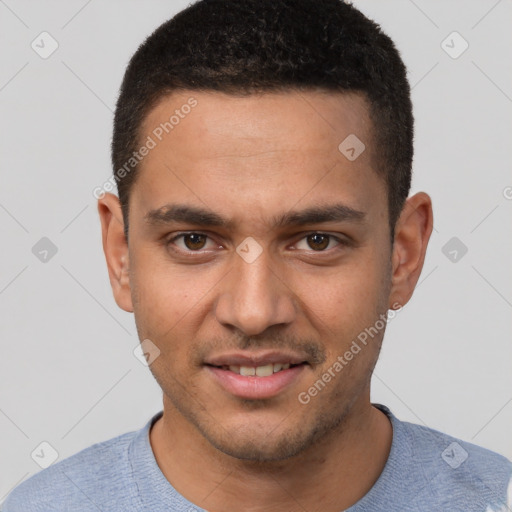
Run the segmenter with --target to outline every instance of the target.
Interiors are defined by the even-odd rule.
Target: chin
[[[217,449],[223,453],[237,459],[259,463],[282,461],[293,457],[299,454],[307,447],[308,443],[301,439],[291,440],[288,434],[280,438],[270,438],[260,433],[258,439],[254,435],[252,439],[231,437],[230,439],[208,439],[211,444]]]
[[[284,425],[285,421],[273,425],[269,423],[232,426],[234,425],[224,425],[220,430],[217,426],[214,432],[207,429],[200,429],[204,437],[219,451],[236,459],[258,463],[275,462],[286,460],[297,456],[312,447],[328,433],[333,427],[331,422],[309,425],[298,423],[294,425]]]

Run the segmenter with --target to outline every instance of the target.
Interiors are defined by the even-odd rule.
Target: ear
[[[129,275],[129,256],[128,245],[124,233],[124,224],[121,206],[118,198],[114,194],[106,193],[102,198],[98,200],[98,210],[100,218],[102,230],[102,238],[103,248],[106,259],[110,282],[115,300],[118,306],[122,309],[128,312],[133,312]]]
[[[407,303],[411,297],[422,270],[428,243],[433,227],[433,216],[431,199],[425,192],[419,192],[407,200],[395,227],[394,243],[392,257],[392,283],[389,304],[389,309],[399,309]]]

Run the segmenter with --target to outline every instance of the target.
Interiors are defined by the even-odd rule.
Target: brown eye
[[[330,238],[328,235],[318,234],[312,234],[307,236],[307,242],[310,248],[314,250],[318,250],[320,251],[325,249],[329,244]]]
[[[207,238],[207,236],[205,235],[194,233],[182,235],[185,246],[190,250],[199,250],[204,248]]]

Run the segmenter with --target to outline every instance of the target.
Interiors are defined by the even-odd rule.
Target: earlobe
[[[433,216],[431,199],[426,193],[420,192],[407,199],[396,225],[392,259],[392,284],[389,302],[389,308],[398,309],[392,305],[399,304],[403,306],[410,300],[422,270],[428,244],[433,227]]]
[[[107,193],[102,198],[98,200],[98,212],[100,217],[102,232],[102,242],[108,270],[110,283],[116,302],[120,308],[128,312],[133,312],[133,308],[131,296],[129,266],[129,256],[128,245],[124,233],[124,224],[121,207],[119,200],[115,195]]]

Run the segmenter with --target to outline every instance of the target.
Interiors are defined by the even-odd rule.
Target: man
[[[201,0],[160,27],[138,50],[127,68],[115,114],[112,157],[119,197],[98,190],[104,249],[115,300],[121,309],[134,313],[138,333],[152,373],[163,390],[163,412],[156,415],[140,430],[93,446],[41,472],[18,487],[6,501],[4,511],[246,511],[507,511],[507,489],[512,473],[512,464],[501,456],[427,428],[399,421],[386,407],[370,403],[370,382],[388,319],[409,301],[421,272],[433,222],[430,197],[420,192],[408,198],[411,177],[413,120],[405,68],[390,38],[354,8],[337,0]]]

